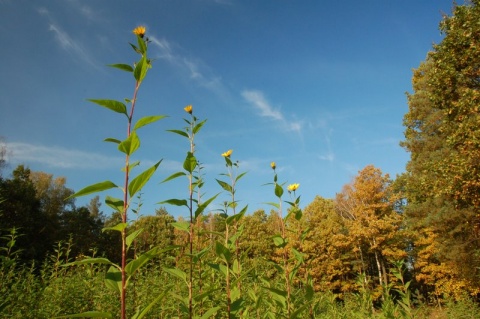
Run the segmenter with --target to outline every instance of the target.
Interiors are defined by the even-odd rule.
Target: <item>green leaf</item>
[[[132,198],[139,190],[141,190],[143,187],[148,181],[154,173],[161,162],[161,160],[154,165],[140,174],[130,182],[128,186],[129,194]]]
[[[174,199],[170,199],[163,201],[156,204],[168,204],[178,206],[184,206],[188,207],[188,204],[186,200]]]
[[[217,194],[207,200],[197,207],[194,214],[195,218],[195,219],[200,215],[203,213],[203,212],[214,199],[215,201],[216,197],[220,194]]]
[[[281,198],[283,194],[284,190],[283,190],[282,186],[276,183],[275,184],[275,195],[279,198]]]
[[[137,122],[134,127],[134,130],[136,130],[142,127],[155,122],[166,117],[167,116],[162,115],[158,115],[156,116],[149,116],[143,117],[137,121]]]
[[[237,182],[248,172],[244,172],[240,174],[236,177],[235,181]]]
[[[135,231],[127,236],[126,239],[127,250],[129,249],[132,243],[136,238],[143,230],[144,229],[139,229]]]
[[[279,303],[285,308],[286,308],[286,300],[287,292],[282,290],[277,289],[268,287],[265,287],[263,288],[269,291],[270,291],[272,298],[273,299]]]
[[[226,219],[226,224],[231,225],[234,221],[237,222],[244,216],[248,208],[248,205],[247,205],[238,213],[234,215],[230,216]]]
[[[218,264],[208,263],[209,266],[213,269],[221,273],[225,276],[227,276],[227,268],[226,266],[222,264]]]
[[[229,263],[231,259],[232,256],[230,250],[221,243],[217,241],[216,243],[215,241],[215,252],[217,256],[218,257],[222,259],[226,262]]]
[[[89,311],[85,312],[76,314],[60,316],[53,317],[56,318],[86,318],[84,317],[91,318],[113,318],[112,314],[107,312]]]
[[[212,317],[221,307],[217,307],[219,306],[211,308],[206,312],[204,313],[200,319],[207,319]]]
[[[107,138],[103,140],[106,142],[111,142],[116,144],[120,144],[121,142],[120,140],[113,138]]]
[[[114,265],[111,261],[106,258],[87,258],[81,260],[64,264],[63,266],[73,266],[77,265],[94,264],[107,264]]]
[[[142,57],[136,65],[134,71],[134,76],[137,81],[137,82],[141,82],[144,78],[146,75],[148,68],[148,62],[146,58],[146,56],[142,56]]]
[[[118,113],[124,114],[128,117],[126,106],[124,103],[115,100],[97,99],[88,99],[88,101],[92,102]]]
[[[151,308],[165,296],[168,290],[161,294],[156,298],[146,307],[141,311],[139,309],[137,312],[132,318],[133,319],[140,319],[144,317],[151,309]]]
[[[124,210],[124,201],[120,199],[109,196],[106,196],[105,203],[110,207],[116,211],[122,213]]]
[[[116,292],[120,293],[121,291],[122,279],[122,275],[120,270],[113,266],[111,266],[107,272],[105,276],[105,282],[106,286]]]
[[[117,185],[110,181],[106,181],[94,184],[93,184],[84,188],[72,195],[68,197],[67,198],[67,199],[88,195],[94,193],[103,191],[117,187],[119,187]]]
[[[140,53],[142,53],[140,51],[134,44],[130,43],[129,43],[134,50],[135,52]]]
[[[192,174],[197,165],[197,161],[195,157],[192,152],[187,152],[187,155],[185,160],[183,164],[183,168],[188,172],[191,174]]]
[[[181,270],[177,268],[171,268],[163,267],[163,270],[173,276],[178,278],[182,280],[186,283],[187,283],[187,279],[186,281],[187,276],[186,273]]]
[[[272,237],[272,238],[276,247],[282,248],[286,246],[287,243],[284,238],[283,239],[280,235],[276,235]]]
[[[119,150],[127,155],[132,155],[140,146],[140,138],[139,140],[137,133],[136,135],[136,131],[132,131],[129,137],[121,142],[118,146]]]
[[[226,191],[230,193],[232,193],[232,189],[233,190],[231,185],[223,181],[216,179],[217,183]]]
[[[185,176],[187,175],[183,172],[179,172],[175,173],[171,175],[161,182],[162,183],[169,181],[181,176]]]
[[[184,231],[189,232],[190,227],[190,223],[188,222],[173,222],[169,224],[175,228]]]
[[[137,38],[138,48],[139,50],[142,55],[146,55],[145,54],[147,50],[146,44],[143,38],[138,35],[137,34]]]
[[[127,223],[120,223],[112,227],[106,227],[101,230],[104,231],[110,230],[122,232],[127,227]]]
[[[166,130],[169,132],[175,133],[185,137],[188,138],[189,138],[189,136],[186,132],[179,130]]]
[[[125,64],[109,64],[108,66],[119,69],[125,71],[129,72],[133,72],[133,67],[131,65]]]
[[[130,277],[139,269],[149,261],[157,256],[159,252],[157,246],[149,251],[141,255],[127,264],[125,270],[129,277]]]
[[[205,121],[200,122],[197,124],[195,126],[192,131],[194,133],[192,134],[196,134],[202,127],[206,122],[208,120],[203,120]]]
[[[266,202],[268,203],[264,203],[266,204],[274,207],[278,209],[280,209],[280,207],[279,203],[270,202]]]

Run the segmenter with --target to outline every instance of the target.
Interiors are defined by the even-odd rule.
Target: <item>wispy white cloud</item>
[[[265,97],[261,91],[255,90],[244,90],[241,94],[243,98],[253,106],[260,112],[260,116],[266,117],[282,123],[282,125],[290,131],[295,131],[300,132],[303,126],[302,122],[293,120],[287,120],[281,111],[273,107]]]
[[[175,52],[171,43],[165,39],[159,39],[154,36],[148,36],[153,45],[159,50],[159,54],[158,58],[166,61],[177,68],[181,74],[194,81],[199,85],[213,92],[218,95],[223,96],[228,95],[226,88],[224,86],[220,77],[214,75],[210,68],[202,62],[197,59],[180,54],[182,53]]]
[[[49,31],[53,32],[55,39],[61,48],[71,54],[75,58],[77,58],[87,63],[96,68],[99,68],[99,66],[84,47],[62,28],[59,24],[55,23],[50,13],[46,8],[42,7],[37,10],[39,14],[44,16],[48,18],[49,22]]]
[[[55,168],[97,169],[104,169],[114,166],[121,167],[124,160],[122,157],[113,157],[95,153],[83,151],[52,146],[36,145],[25,143],[13,142],[7,144],[7,148],[11,151],[8,162],[25,163],[36,163]]]

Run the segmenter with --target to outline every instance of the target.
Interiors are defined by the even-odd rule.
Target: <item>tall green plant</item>
[[[183,130],[171,129],[170,132],[177,134],[187,139],[189,143],[189,149],[183,164],[183,170],[175,173],[166,178],[163,183],[181,177],[186,177],[188,182],[188,194],[186,199],[169,199],[161,202],[160,204],[169,204],[187,208],[190,220],[175,222],[171,225],[180,231],[188,234],[188,268],[186,272],[179,268],[172,268],[164,267],[164,271],[168,273],[185,284],[188,290],[188,296],[185,298],[181,296],[174,295],[180,302],[180,312],[192,319],[203,311],[200,309],[195,309],[195,285],[194,272],[196,264],[200,262],[202,257],[206,251],[202,250],[196,252],[194,249],[194,244],[197,222],[201,220],[204,211],[219,194],[215,195],[204,202],[200,201],[202,197],[201,188],[204,182],[200,171],[201,167],[195,155],[195,137],[207,120],[200,121],[193,113],[193,109],[192,105],[188,105],[184,109],[191,117],[183,120],[188,124]],[[220,307],[216,307],[207,312],[202,314],[202,318],[206,318],[217,311]]]
[[[118,231],[121,236],[121,265],[116,264],[105,258],[89,258],[71,263],[66,265],[93,264],[91,263],[104,264],[109,266],[105,281],[106,285],[119,294],[120,304],[120,318],[125,319],[127,315],[126,307],[127,303],[127,287],[135,272],[148,261],[159,254],[159,250],[155,248],[127,262],[127,253],[134,240],[142,230],[137,230],[127,235],[128,214],[132,200],[141,190],[152,176],[160,164],[161,160],[131,180],[131,173],[134,168],[139,165],[139,161],[132,162],[131,157],[140,147],[140,139],[137,133],[138,129],[166,117],[162,115],[147,116],[141,118],[133,125],[134,112],[136,105],[138,92],[148,71],[151,67],[151,61],[147,55],[147,51],[149,40],[145,35],[146,31],[145,27],[139,26],[133,30],[137,40],[137,45],[130,43],[134,51],[140,56],[138,61],[133,66],[126,64],[113,64],[109,66],[125,71],[133,75],[134,83],[133,98],[125,98],[125,103],[117,100],[105,99],[89,99],[89,101],[126,117],[127,131],[126,138],[120,139],[108,137],[104,141],[115,144],[118,150],[125,155],[123,186],[120,186],[109,180],[87,186],[70,197],[78,197],[112,189],[119,189],[122,193],[122,198],[107,196],[105,201],[108,206],[121,215],[121,222],[112,227],[104,228],[104,231]],[[68,315],[63,317],[100,317],[111,318],[112,313],[93,311],[75,315]],[[142,318],[146,313],[162,296],[161,294],[154,302],[143,309],[139,309],[133,317],[134,319]],[[128,111],[127,104],[130,106]]]

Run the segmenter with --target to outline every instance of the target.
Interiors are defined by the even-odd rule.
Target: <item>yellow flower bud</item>
[[[301,184],[296,183],[294,184],[290,184],[287,188],[288,191],[291,192],[293,191],[294,192],[297,190],[300,185]]]
[[[271,164],[270,165],[273,170],[277,169],[276,168],[276,163],[275,162],[271,162]]]
[[[187,105],[184,109],[187,113],[192,114],[193,110],[193,109],[192,105]]]
[[[230,157],[231,153],[232,155],[233,150],[229,149],[231,150],[228,150],[227,152],[220,154],[224,157]]]
[[[143,38],[146,32],[146,28],[143,26],[140,26],[136,27],[133,31],[134,34],[140,36],[142,38]]]

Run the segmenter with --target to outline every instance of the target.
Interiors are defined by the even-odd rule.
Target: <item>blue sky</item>
[[[221,153],[233,148],[232,159],[240,162],[240,172],[249,172],[238,184],[237,198],[242,206],[248,204],[250,212],[259,208],[271,209],[263,203],[275,201],[272,188],[263,185],[272,181],[271,161],[277,162],[279,180],[287,184],[298,183],[303,206],[309,204],[316,195],[331,198],[365,166],[372,164],[394,177],[403,171],[409,155],[398,145],[403,138],[402,118],[408,109],[405,92],[411,92],[412,69],[417,67],[435,43],[442,41],[438,26],[443,13],[451,13],[452,1],[443,0],[341,1],[175,0],[123,1],[113,0],[91,1],[69,0],[0,0],[0,31],[2,71],[0,75],[0,135],[6,139],[10,153],[7,173],[20,164],[26,164],[30,169],[67,177],[67,186],[77,191],[90,184],[106,180],[121,184],[122,157],[113,144],[102,142],[105,137],[123,138],[126,130],[125,118],[86,101],[90,98],[123,99],[132,97],[134,81],[129,74],[104,66],[113,63],[132,63],[136,57],[128,43],[136,40],[131,30],[138,25],[145,25],[150,39],[149,54],[155,61],[139,93],[136,117],[161,114],[169,117],[138,131],[143,145],[135,156],[145,168],[163,158],[162,163],[143,193],[142,214],[153,214],[158,202],[171,198],[185,198],[188,190],[186,179],[160,184],[161,180],[179,170],[189,146],[186,140],[165,130],[183,128],[184,106],[191,103],[198,119],[207,119],[207,123],[197,136],[197,158],[205,165],[206,198],[222,191],[214,180],[226,171]],[[174,216],[186,216],[186,212],[175,207],[166,207]],[[221,194],[211,210],[217,209],[228,194]],[[77,205],[85,204],[91,197],[77,199]],[[104,204],[103,211],[108,214],[110,210]]]

